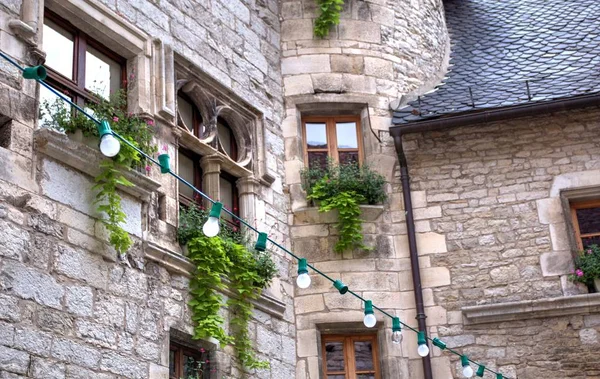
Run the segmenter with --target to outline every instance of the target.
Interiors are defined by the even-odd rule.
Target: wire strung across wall
[[[172,171],[169,166],[169,158],[167,154],[162,154],[156,159],[146,153],[110,129],[110,123],[106,120],[99,120],[45,82],[46,70],[43,66],[28,67],[24,68],[6,54],[0,50],[0,56],[19,69],[22,73],[24,78],[35,80],[71,106],[97,124],[100,138],[100,150],[106,157],[112,157],[119,153],[120,145],[119,140],[129,146],[151,162],[159,166],[162,173],[171,175],[212,204],[208,219],[203,228],[203,233],[209,237],[215,237],[219,232],[219,222],[221,211],[225,212],[249,229],[258,234],[255,249],[265,251],[267,241],[298,261],[298,270],[297,285],[301,288],[309,288],[311,280],[308,272],[308,268],[330,281],[342,296],[347,293],[362,301],[365,305],[365,312],[364,324],[368,327],[376,326],[375,309],[392,320],[392,342],[398,344],[402,341],[402,327],[417,333],[418,354],[423,358],[429,354],[428,340],[433,345],[460,357],[463,376],[471,378],[474,374],[482,378],[486,371],[494,374],[497,379],[512,379],[489,368],[446,346],[444,342],[438,338],[431,338],[424,333],[402,322],[399,318],[392,315],[351,290],[339,280],[335,280],[286,248],[228,209],[223,209],[222,203],[214,200],[187,181]],[[475,373],[471,364],[478,368]]]

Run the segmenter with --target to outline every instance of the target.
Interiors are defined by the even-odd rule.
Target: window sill
[[[34,132],[35,147],[37,151],[64,164],[94,177],[101,173],[100,165],[101,160],[105,159],[99,151],[84,144],[73,141],[66,135],[59,132],[48,129],[39,129]],[[119,189],[132,196],[143,201],[149,201],[151,194],[160,188],[160,183],[142,174],[132,170],[128,170],[123,172],[124,177],[135,185],[132,187],[124,187],[120,186]]]
[[[571,315],[584,315],[600,311],[600,293],[587,294],[554,298],[502,303],[463,307],[462,312],[466,319],[466,324],[472,325],[477,324],[502,322]]]
[[[157,262],[171,272],[190,278],[195,267],[188,258],[169,249],[163,247],[151,241],[144,241],[145,256],[150,260]],[[263,293],[258,300],[252,301],[255,308],[277,318],[282,319],[287,306],[281,301]],[[223,294],[227,296],[233,296],[232,292],[224,289]]]
[[[334,210],[327,212],[319,212],[319,207],[307,207],[305,208],[300,208],[294,211],[293,210],[294,220],[294,225],[326,224],[338,222],[338,211]],[[361,214],[360,217],[361,221],[366,222],[374,222],[381,216],[384,210],[384,205],[360,205]]]

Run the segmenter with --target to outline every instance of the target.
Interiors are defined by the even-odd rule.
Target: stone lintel
[[[162,247],[155,243],[150,241],[145,241],[144,244],[145,257],[148,259],[158,263],[170,272],[189,277],[191,277],[195,268],[193,264],[188,258],[169,249]],[[252,301],[255,308],[282,320],[287,305],[283,302],[263,293],[258,300]],[[221,292],[228,297],[235,297],[234,293],[227,288]],[[228,279],[224,278],[224,283],[228,286]]]
[[[335,210],[328,212],[319,212],[319,208],[315,207],[307,207],[305,208],[300,208],[294,211],[294,225],[318,224],[331,223],[337,222],[338,216]],[[382,214],[384,209],[384,205],[360,205],[361,213],[360,219],[364,222],[372,222],[377,220]]]
[[[575,315],[584,315],[600,311],[600,293],[587,294],[544,299],[522,301],[462,307],[462,312],[466,319],[466,324],[474,324],[491,323],[531,319]]]
[[[93,177],[99,175],[101,171],[99,164],[105,158],[98,150],[72,140],[67,136],[61,133],[48,129],[39,129],[34,132],[35,148],[38,151],[66,165],[76,169]],[[133,187],[119,186],[120,190],[143,201],[148,201],[152,192],[157,191],[161,184],[145,175],[132,170],[123,171],[123,176],[135,185]]]

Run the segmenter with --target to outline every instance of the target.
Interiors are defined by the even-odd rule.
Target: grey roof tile
[[[394,112],[393,124],[398,125],[455,114],[533,102],[538,102],[600,92],[600,0],[446,0],[444,4],[452,45],[451,64],[447,77],[435,92],[424,95],[401,110]]]

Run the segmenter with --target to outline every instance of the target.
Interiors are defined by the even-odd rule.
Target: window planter
[[[53,130],[47,129],[39,129],[34,132],[35,147],[37,151],[66,165],[93,177],[97,176],[101,171],[99,164],[105,158],[100,152],[97,147],[98,142],[97,138],[80,136],[76,133],[69,136]],[[124,177],[136,186],[130,187],[119,187],[120,190],[142,201],[149,201],[152,192],[156,191],[160,188],[161,184],[145,175],[133,170],[128,170],[123,173]]]

